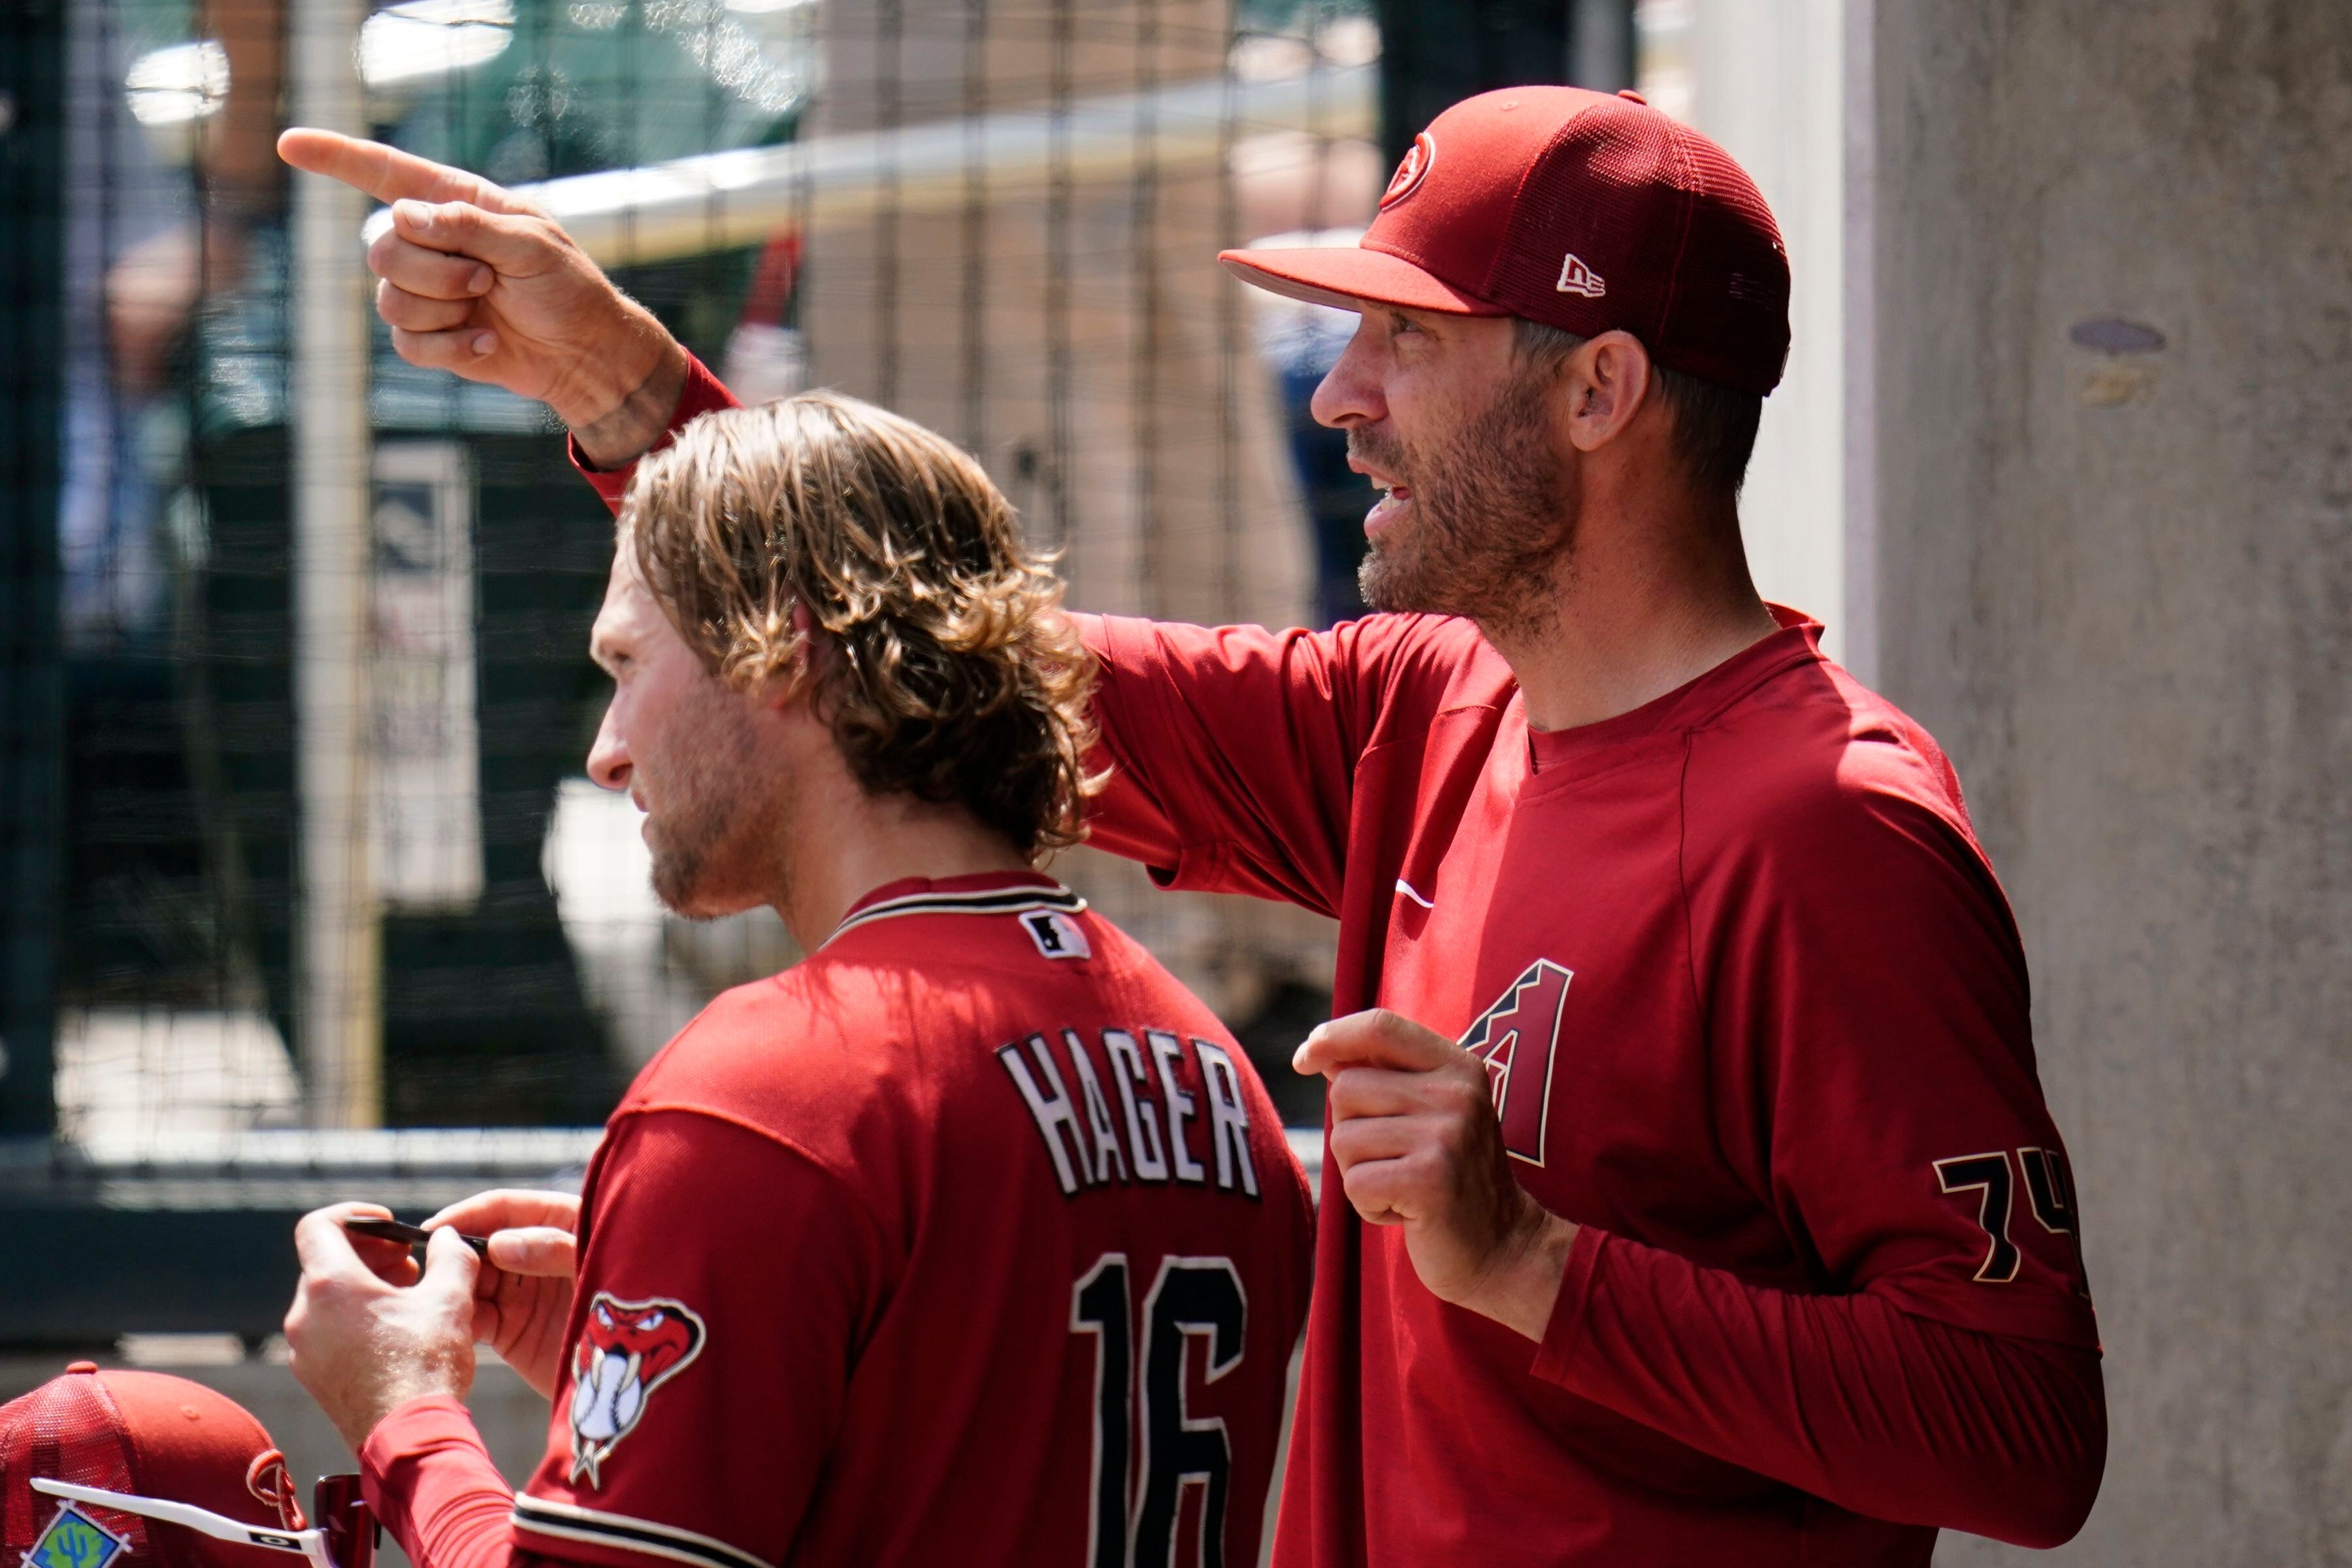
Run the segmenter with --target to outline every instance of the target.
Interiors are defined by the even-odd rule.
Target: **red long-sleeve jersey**
[[[457,1401],[419,1400],[381,1422],[361,1456],[367,1497],[420,1568],[504,1568],[526,1555],[607,1568],[994,1564],[1255,1562],[1293,1350],[1304,1314],[1311,1220],[1306,1186],[1261,1083],[1213,1016],[1126,936],[1045,877],[998,874],[893,884],[866,896],[821,949],[782,975],[724,994],[647,1066],[614,1116],[583,1184],[578,1278],[546,1457],[520,1495],[509,1495]]]
[[[1517,1175],[1536,1198],[1582,1227],[1540,1347],[1421,1288],[1395,1229],[1361,1226],[1328,1171],[1314,1305],[1276,1552],[1284,1568],[1652,1563],[1926,1563],[1938,1526],[2048,1545],[2080,1526],[2105,1464],[2104,1398],[2069,1167],[2035,1077],[2021,944],[1947,763],[1925,731],[1822,657],[1811,623],[1783,612],[1782,629],[1685,687],[1619,719],[1564,732],[1530,731],[1510,669],[1466,621],[1381,615],[1317,635],[1080,617],[1104,676],[1096,708],[1115,779],[1092,818],[1095,843],[1146,862],[1163,884],[1286,899],[1340,920],[1336,1009],[1382,1005],[1457,1037],[1487,1060]],[[697,365],[677,422],[729,399]],[[611,499],[626,476],[590,476]]]

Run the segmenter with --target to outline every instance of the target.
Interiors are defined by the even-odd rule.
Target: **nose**
[[[1367,312],[1341,355],[1316,389],[1309,408],[1318,424],[1342,430],[1359,424],[1374,423],[1386,416],[1375,322]]]
[[[601,787],[616,792],[625,791],[629,787],[633,768],[627,746],[615,718],[616,700],[607,707],[587,760],[587,772],[590,778]]]

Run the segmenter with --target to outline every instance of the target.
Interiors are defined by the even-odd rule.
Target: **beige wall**
[[[1881,0],[1874,8],[1876,574],[1881,683],[1949,749],[2031,954],[2042,1077],[2074,1154],[2105,1352],[2114,1439],[2104,1493],[2084,1533],[2054,1561],[2080,1564],[2328,1564],[2352,1560],[2352,6],[2300,0],[2164,0],[2156,4]],[[2023,1562],[2025,1554],[1954,1540],[1939,1563]]]

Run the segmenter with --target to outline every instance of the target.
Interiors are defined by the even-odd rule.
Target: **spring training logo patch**
[[[697,1358],[707,1339],[706,1327],[697,1312],[670,1298],[625,1302],[601,1291],[592,1300],[583,1331],[572,1354],[573,1392],[569,1412],[572,1454],[569,1478],[575,1481],[584,1475],[591,1489],[601,1487],[601,1467],[619,1443],[637,1426],[654,1392]]]
[[[105,1568],[117,1557],[130,1550],[128,1542],[98,1523],[71,1501],[63,1502],[33,1546],[21,1557],[26,1568]]]

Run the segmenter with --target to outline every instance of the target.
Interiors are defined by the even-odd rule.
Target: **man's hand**
[[[392,205],[393,224],[369,248],[369,267],[378,276],[377,308],[402,358],[546,402],[571,428],[592,460],[609,468],[635,459],[660,437],[686,380],[686,352],[646,310],[622,293],[557,224],[528,202],[476,175],[374,142],[298,127],[279,136],[278,155],[295,168],[341,180]]]
[[[303,1273],[284,1325],[294,1373],[355,1453],[383,1417],[404,1404],[436,1394],[463,1397],[470,1391],[475,1369],[472,1327],[477,1257],[455,1234],[434,1238],[422,1273],[400,1244],[352,1237],[341,1226],[346,1217],[392,1217],[377,1205],[342,1204],[310,1213],[297,1225],[295,1241]]]
[[[1368,1224],[1403,1226],[1408,1254],[1423,1284],[1440,1299],[1486,1315],[1539,1342],[1548,1326],[1577,1226],[1546,1211],[1516,1180],[1501,1141],[1487,1071],[1480,1061],[1430,1028],[1376,1008],[1328,1022],[1313,1031],[1293,1058],[1297,1072],[1327,1076],[1332,1127],[1328,1147],[1351,1204]]]
[[[446,1227],[488,1239],[488,1266],[477,1273],[471,1332],[476,1343],[488,1344],[534,1390],[551,1400],[563,1373],[564,1335],[573,1295],[579,1200],[571,1194],[503,1189],[480,1194],[446,1207],[425,1222],[427,1228]]]

